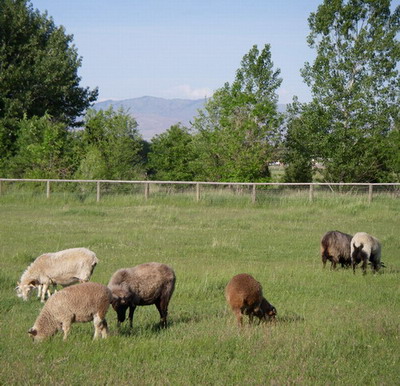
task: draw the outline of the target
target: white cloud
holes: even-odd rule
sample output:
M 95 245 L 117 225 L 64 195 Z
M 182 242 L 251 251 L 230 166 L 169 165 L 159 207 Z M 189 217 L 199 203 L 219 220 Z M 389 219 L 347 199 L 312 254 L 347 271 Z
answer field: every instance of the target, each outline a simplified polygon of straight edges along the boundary
M 212 96 L 213 92 L 211 89 L 205 87 L 201 88 L 194 89 L 189 85 L 179 85 L 165 91 L 163 93 L 166 97 L 171 98 L 197 99 L 199 99 Z

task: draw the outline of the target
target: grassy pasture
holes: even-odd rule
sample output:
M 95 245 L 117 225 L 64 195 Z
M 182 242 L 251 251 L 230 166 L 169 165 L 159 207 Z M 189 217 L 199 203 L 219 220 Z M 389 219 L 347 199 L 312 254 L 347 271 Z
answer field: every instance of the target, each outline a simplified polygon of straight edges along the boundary
M 94 198 L 79 200 L 72 197 L 54 195 L 48 200 L 41 196 L 8 194 L 0 197 L 0 384 L 138 384 L 142 385 L 235 384 L 399 384 L 400 354 L 400 201 L 394 198 L 377 197 L 370 205 L 355 197 L 338 197 L 309 203 L 306 197 L 279 198 L 252 205 L 246 197 L 209 196 L 197 203 L 193 197 L 177 196 L 165 199 L 154 197 L 146 201 L 141 197 L 117 196 L 104 197 L 99 204 Z M 115 270 L 149 261 L 165 262 L 175 268 L 178 283 L 169 308 L 169 329 L 157 329 L 159 317 L 155 307 L 138 307 L 131 332 L 126 324 L 118 334 L 116 327 L 116 316 L 111 307 L 108 316 L 110 338 L 92 342 L 93 328 L 91 323 L 73 324 L 68 340 L 63 342 L 61 333 L 40 344 L 32 343 L 27 334 L 43 305 L 33 296 L 27 303 L 16 297 L 14 289 L 17 281 L 30 262 L 41 253 L 83 245 L 95 251 L 100 260 L 91 280 L 106 284 Z M 350 270 L 322 270 L 319 252 L 319 240 L 326 231 L 335 229 L 350 233 L 365 231 L 377 236 L 383 244 L 382 259 L 387 267 L 379 274 L 362 276 L 360 270 L 354 276 Z M 275 325 L 247 325 L 240 331 L 224 299 L 224 287 L 233 275 L 242 272 L 253 274 L 263 285 L 265 297 L 279 310 Z

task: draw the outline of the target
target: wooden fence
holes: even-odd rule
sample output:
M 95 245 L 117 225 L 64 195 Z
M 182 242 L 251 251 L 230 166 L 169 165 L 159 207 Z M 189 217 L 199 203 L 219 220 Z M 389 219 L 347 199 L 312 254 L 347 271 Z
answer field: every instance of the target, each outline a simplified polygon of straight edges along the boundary
M 313 201 L 316 187 L 320 187 L 327 186 L 332 192 L 334 187 L 341 189 L 348 187 L 363 187 L 368 190 L 368 203 L 372 202 L 374 191 L 379 187 L 386 187 L 400 193 L 400 183 L 385 183 L 381 184 L 371 183 L 325 183 L 321 182 L 317 183 L 276 183 L 278 182 L 264 183 L 232 182 L 204 182 L 182 181 L 152 181 L 148 180 L 140 181 L 116 180 L 86 180 L 52 179 L 12 179 L 0 178 L 0 195 L 3 194 L 3 182 L 40 182 L 45 183 L 46 191 L 46 197 L 50 199 L 51 193 L 51 186 L 55 183 L 69 183 L 92 184 L 96 184 L 96 199 L 98 203 L 101 199 L 102 185 L 107 184 L 135 184 L 142 185 L 145 199 L 148 199 L 151 193 L 151 185 L 192 186 L 195 188 L 195 197 L 198 202 L 201 198 L 202 187 L 210 186 L 223 186 L 247 188 L 251 193 L 251 200 L 254 204 L 257 199 L 257 188 L 266 187 L 301 187 L 308 190 L 308 197 L 309 201 Z

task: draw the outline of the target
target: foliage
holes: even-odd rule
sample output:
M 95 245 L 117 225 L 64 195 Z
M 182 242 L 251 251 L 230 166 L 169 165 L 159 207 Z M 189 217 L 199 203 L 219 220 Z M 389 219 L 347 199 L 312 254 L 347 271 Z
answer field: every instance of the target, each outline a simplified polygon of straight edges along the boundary
M 91 90 L 78 86 L 81 79 L 76 72 L 81 65 L 81 59 L 78 55 L 76 47 L 72 43 L 73 37 L 65 33 L 64 27 L 57 27 L 51 18 L 33 9 L 30 3 L 26 0 L 0 0 L 0 150 L 3 156 L 12 155 L 17 150 L 15 141 L 18 136 L 19 120 L 25 116 L 29 119 L 34 116 L 43 117 L 47 112 L 54 120 L 64 123 L 69 126 L 75 126 L 81 123 L 76 119 L 97 99 L 98 89 Z
M 85 119 L 84 129 L 81 134 L 82 147 L 81 148 L 81 163 L 76 177 L 88 179 L 133 179 L 142 173 L 142 160 L 141 156 L 142 146 L 142 140 L 140 134 L 138 133 L 136 120 L 128 114 L 122 108 L 115 112 L 111 106 L 109 109 L 96 111 L 92 109 L 88 110 Z
M 241 66 L 237 71 L 235 79 L 231 86 L 228 82 L 208 100 L 204 108 L 195 119 L 194 126 L 196 133 L 194 141 L 198 154 L 195 169 L 197 179 L 224 181 L 266 181 L 270 176 L 267 163 L 272 159 L 273 147 L 277 141 L 282 116 L 277 111 L 277 96 L 276 91 L 282 81 L 279 77 L 280 69 L 274 70 L 269 45 L 265 45 L 261 53 L 255 45 L 242 59 Z
M 389 0 L 368 1 L 364 0 L 326 0 L 318 8 L 317 12 L 311 14 L 309 21 L 311 31 L 308 40 L 310 47 L 316 49 L 317 55 L 313 64 L 306 63 L 302 71 L 303 77 L 313 92 L 313 102 L 308 106 L 303 106 L 298 115 L 298 124 L 289 126 L 287 147 L 293 155 L 300 150 L 292 140 L 300 130 L 307 142 L 307 151 L 301 153 L 306 160 L 315 155 L 321 157 L 325 166 L 324 177 L 327 181 L 360 182 L 371 182 L 384 181 L 393 175 L 386 152 L 387 139 L 400 115 L 400 78 L 398 68 L 398 63 L 400 56 L 400 42 L 395 38 L 400 30 L 400 5 L 391 13 Z M 315 136 L 316 128 L 320 133 Z M 317 110 L 318 114 L 312 113 Z
M 18 150 L 15 155 L 8 160 L 7 173 L 14 178 L 65 178 L 70 177 L 73 172 L 73 149 L 72 144 L 73 138 L 73 134 L 68 131 L 65 124 L 54 122 L 48 114 L 40 118 L 36 117 L 30 118 L 24 117 L 19 123 L 18 137 L 16 142 Z
M 151 141 L 151 149 L 149 153 L 149 157 L 147 166 L 153 179 L 160 180 L 185 181 L 191 181 L 194 177 L 191 167 L 191 163 L 194 159 L 194 155 L 192 147 L 192 137 L 188 129 L 178 124 L 172 126 L 164 133 L 155 136 Z

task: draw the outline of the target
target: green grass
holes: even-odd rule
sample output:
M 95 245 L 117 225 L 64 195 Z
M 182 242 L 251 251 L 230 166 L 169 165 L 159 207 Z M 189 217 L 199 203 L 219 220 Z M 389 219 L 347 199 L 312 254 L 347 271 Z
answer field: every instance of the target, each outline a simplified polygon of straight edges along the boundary
M 0 384 L 105 384 L 174 385 L 203 384 L 221 385 L 236 384 L 346 384 L 398 384 L 400 363 L 400 265 L 399 254 L 400 204 L 397 198 L 377 197 L 370 206 L 362 199 L 355 197 L 332 197 L 309 203 L 306 197 L 292 195 L 266 198 L 253 205 L 248 198 L 210 194 L 197 204 L 192 196 L 153 197 L 146 201 L 140 196 L 105 196 L 99 204 L 91 197 L 82 200 L 66 195 L 53 195 L 48 201 L 42 196 L 0 195 Z M 16 297 L 14 289 L 17 281 L 28 264 L 42 252 L 85 246 L 95 251 L 100 260 L 91 280 L 106 284 L 115 270 L 149 261 L 165 262 L 175 268 L 178 283 L 169 308 L 169 329 L 156 329 L 159 317 L 155 307 L 139 307 L 135 315 L 133 332 L 125 325 L 118 334 L 115 313 L 111 308 L 107 316 L 111 336 L 105 340 L 92 342 L 93 328 L 91 323 L 73 324 L 67 341 L 63 342 L 61 333 L 40 344 L 33 344 L 27 335 L 43 305 L 33 296 L 27 303 Z M 356 273 L 346 270 L 323 270 L 319 253 L 319 240 L 326 231 L 336 229 L 350 233 L 366 231 L 381 239 L 386 268 L 378 275 Z M 224 287 L 232 276 L 242 272 L 253 274 L 262 284 L 265 296 L 278 310 L 277 322 L 273 324 L 246 326 L 240 331 L 224 299 Z

